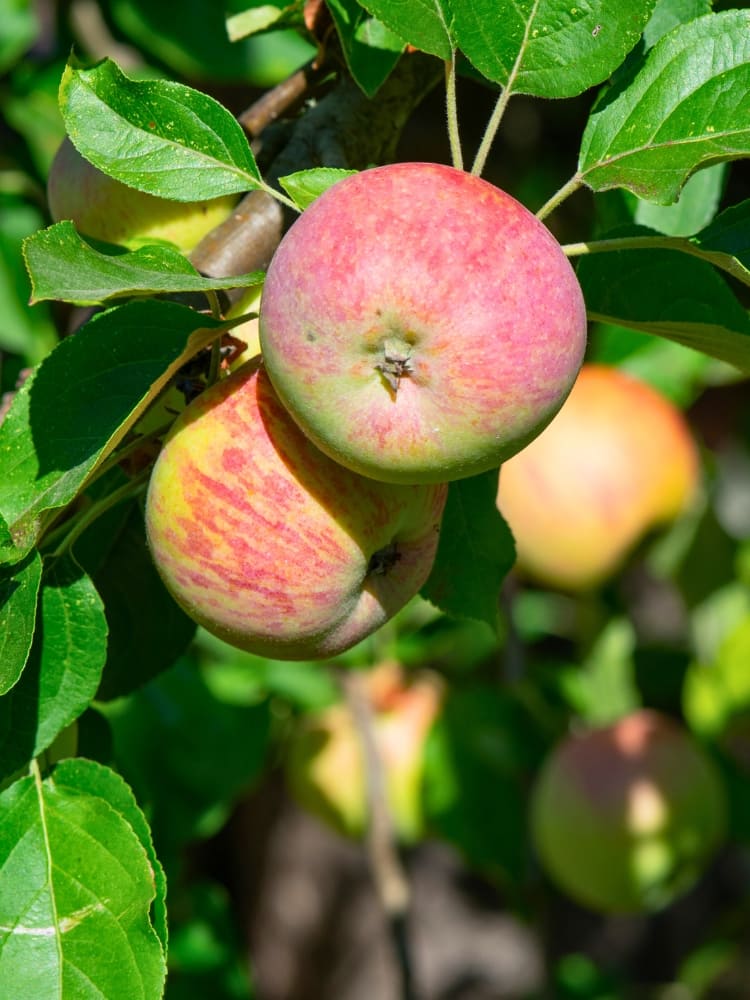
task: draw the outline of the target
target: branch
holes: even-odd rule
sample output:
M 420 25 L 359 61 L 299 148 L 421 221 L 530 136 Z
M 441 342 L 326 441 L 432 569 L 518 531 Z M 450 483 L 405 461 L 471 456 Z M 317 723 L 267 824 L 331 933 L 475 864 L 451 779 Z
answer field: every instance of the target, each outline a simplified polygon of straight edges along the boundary
M 368 805 L 367 844 L 368 858 L 376 889 L 387 918 L 401 977 L 401 1000 L 415 1000 L 411 957 L 409 950 L 406 925 L 410 901 L 410 889 L 406 873 L 400 859 L 393 821 L 387 799 L 386 775 L 375 737 L 373 714 L 361 673 L 355 670 L 341 672 L 340 682 L 363 747 Z

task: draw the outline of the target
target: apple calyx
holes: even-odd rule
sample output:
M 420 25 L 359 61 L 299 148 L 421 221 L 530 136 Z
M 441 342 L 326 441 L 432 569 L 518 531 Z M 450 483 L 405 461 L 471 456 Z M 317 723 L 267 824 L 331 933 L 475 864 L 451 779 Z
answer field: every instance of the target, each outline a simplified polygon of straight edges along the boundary
M 394 396 L 397 394 L 401 378 L 411 375 L 414 370 L 411 358 L 411 344 L 398 337 L 388 337 L 383 343 L 383 360 L 378 362 L 375 367 L 381 374 Z
M 367 575 L 385 576 L 401 559 L 401 554 L 395 541 L 394 541 L 374 552 L 370 559 L 367 570 Z

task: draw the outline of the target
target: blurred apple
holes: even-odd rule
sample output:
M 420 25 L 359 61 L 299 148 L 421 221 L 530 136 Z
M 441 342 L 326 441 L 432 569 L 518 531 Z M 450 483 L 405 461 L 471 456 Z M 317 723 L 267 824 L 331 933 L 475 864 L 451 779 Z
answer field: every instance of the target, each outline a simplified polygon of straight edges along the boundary
M 610 366 L 585 364 L 565 404 L 549 426 L 522 451 L 501 466 L 497 503 L 515 537 L 519 569 L 543 585 L 581 591 L 599 584 L 615 571 L 635 543 L 650 529 L 677 517 L 695 496 L 699 483 L 699 463 L 696 445 L 682 412 L 648 385 Z
M 531 807 L 531 832 L 541 863 L 553 881 L 574 900 L 594 910 L 606 912 L 634 912 L 661 908 L 689 889 L 705 869 L 726 835 L 727 805 L 723 780 L 710 758 L 685 729 L 666 716 L 651 710 L 639 710 L 610 725 L 571 736 L 561 742 L 546 760 L 533 788 Z
M 389 661 L 379 665 L 366 676 L 366 695 L 372 712 L 374 737 L 383 767 L 387 801 L 398 837 L 405 842 L 415 841 L 424 829 L 421 792 L 425 744 L 429 730 L 440 709 L 441 687 L 437 678 L 427 672 L 409 679 L 397 664 Z M 368 816 L 365 758 L 361 736 L 348 705 L 339 703 L 304 718 L 292 741 L 288 758 L 287 771 L 290 791 L 298 803 L 344 835 L 361 838 L 366 828 Z
M 238 200 L 237 194 L 199 202 L 180 202 L 159 198 L 134 189 L 101 172 L 80 154 L 67 137 L 58 149 L 49 173 L 47 189 L 49 209 L 54 221 L 71 220 L 82 234 L 107 242 L 135 248 L 151 241 L 168 241 L 184 253 L 190 252 L 204 236 L 228 217 Z

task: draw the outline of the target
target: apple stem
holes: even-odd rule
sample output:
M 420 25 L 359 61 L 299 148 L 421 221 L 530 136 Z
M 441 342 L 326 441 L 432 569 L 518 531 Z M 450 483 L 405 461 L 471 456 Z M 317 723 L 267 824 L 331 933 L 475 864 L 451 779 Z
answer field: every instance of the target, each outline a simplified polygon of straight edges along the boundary
M 561 204 L 565 200 L 579 189 L 583 184 L 583 176 L 577 172 L 537 211 L 536 215 L 538 219 L 542 220 Z
M 368 860 L 378 896 L 387 918 L 401 978 L 401 1000 L 415 1000 L 411 957 L 407 933 L 407 920 L 411 894 L 407 875 L 399 854 L 393 819 L 387 800 L 384 765 L 376 743 L 373 714 L 364 685 L 362 672 L 351 670 L 340 673 L 340 682 L 345 699 L 351 712 L 364 752 L 367 797 L 369 813 L 366 838 Z
M 99 501 L 95 502 L 65 526 L 69 529 L 60 543 L 51 554 L 49 558 L 53 560 L 58 558 L 68 551 L 86 529 L 105 512 L 124 500 L 133 498 L 144 490 L 150 477 L 151 469 L 147 468 L 131 480 Z
M 451 51 L 451 58 L 445 61 L 446 106 L 448 133 L 452 164 L 456 169 L 463 170 L 463 157 L 460 140 L 457 105 L 456 76 L 456 49 Z

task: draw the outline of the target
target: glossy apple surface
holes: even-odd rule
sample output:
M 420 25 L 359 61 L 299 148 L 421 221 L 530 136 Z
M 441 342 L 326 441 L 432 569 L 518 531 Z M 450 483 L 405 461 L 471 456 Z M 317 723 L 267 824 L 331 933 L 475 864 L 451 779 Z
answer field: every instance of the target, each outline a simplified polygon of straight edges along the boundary
M 204 236 L 228 217 L 238 199 L 237 194 L 199 202 L 177 202 L 152 196 L 125 185 L 98 170 L 78 152 L 67 137 L 58 150 L 49 173 L 47 191 L 50 213 L 54 221 L 71 220 L 82 234 L 104 241 L 134 248 L 154 240 L 167 240 L 185 253 L 190 252 Z
M 530 577 L 545 585 L 580 591 L 598 585 L 616 570 L 628 552 L 648 529 L 677 517 L 695 496 L 699 481 L 699 465 L 696 445 L 682 412 L 650 386 L 616 369 L 604 365 L 585 364 L 566 402 L 551 424 L 530 444 L 501 467 L 497 502 L 515 537 L 519 567 Z
M 666 716 L 651 710 L 639 710 L 609 726 L 570 736 L 557 746 L 543 766 L 533 790 L 531 820 L 533 838 L 542 865 L 557 886 L 586 907 L 605 912 L 631 912 L 661 908 L 688 889 L 702 873 L 722 841 L 726 830 L 727 810 L 723 783 L 711 760 L 683 727 Z
M 177 419 L 154 466 L 146 501 L 146 527 L 153 558 L 169 590 L 189 615 L 219 637 L 244 650 L 276 658 L 305 659 L 335 655 L 373 632 L 415 595 L 431 570 L 447 488 L 386 485 L 355 475 L 324 456 L 303 435 L 279 401 L 262 368 L 252 361 L 203 393 Z
M 423 831 L 422 786 L 425 744 L 429 730 L 439 712 L 442 692 L 436 677 L 425 672 L 410 679 L 396 663 L 385 662 L 368 673 L 366 681 L 366 694 L 372 714 L 373 732 L 385 779 L 386 800 L 397 835 L 404 843 L 416 840 Z M 361 837 L 366 829 L 369 810 L 367 797 L 365 757 L 361 737 L 348 705 L 339 703 L 305 717 L 291 743 L 287 769 L 290 790 L 300 805 L 346 836 Z
M 488 182 L 448 166 L 426 163 L 402 163 L 368 170 L 339 181 L 314 202 L 289 229 L 270 264 L 260 305 L 260 341 L 269 376 L 286 406 L 311 439 L 335 460 L 365 475 L 391 482 L 440 482 L 461 478 L 495 467 L 534 437 L 560 408 L 581 365 L 586 327 L 584 303 L 575 274 L 550 232 L 520 203 Z

